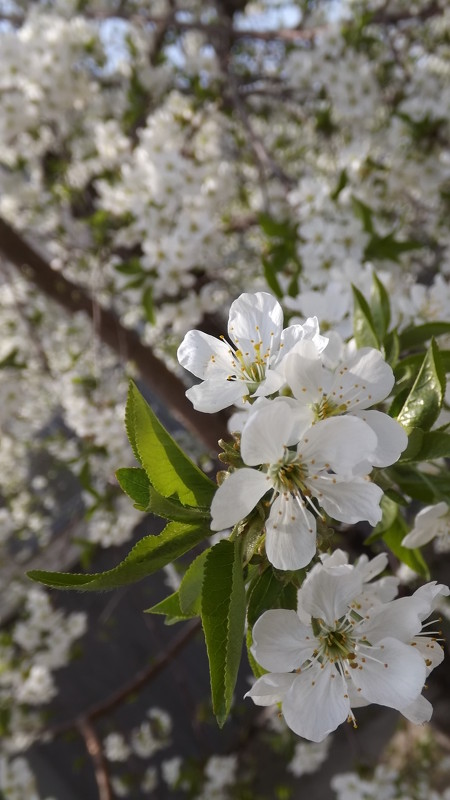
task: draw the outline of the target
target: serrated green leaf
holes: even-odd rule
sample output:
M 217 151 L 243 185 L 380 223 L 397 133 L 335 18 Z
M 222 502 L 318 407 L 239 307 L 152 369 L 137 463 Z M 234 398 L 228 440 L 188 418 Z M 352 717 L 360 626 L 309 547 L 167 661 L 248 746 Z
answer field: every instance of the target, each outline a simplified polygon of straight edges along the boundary
M 353 323 L 353 329 L 355 341 L 358 348 L 371 347 L 379 349 L 380 345 L 371 311 L 367 302 L 362 294 L 356 287 L 352 285 L 354 302 Z
M 109 590 L 138 581 L 155 572 L 196 546 L 211 533 L 207 525 L 189 525 L 171 521 L 159 535 L 150 535 L 140 540 L 133 548 L 124 560 L 117 567 L 102 573 L 79 574 L 75 573 L 63 573 L 34 570 L 27 574 L 33 580 L 54 588 L 67 589 L 76 589 L 83 591 Z
M 144 511 L 147 509 L 150 498 L 150 484 L 145 470 L 141 468 L 119 468 L 115 474 L 119 484 L 122 489 L 133 501 L 138 509 Z
M 391 330 L 385 337 L 383 345 L 385 359 L 390 366 L 394 368 L 398 361 L 400 353 L 400 343 L 398 334 L 396 330 Z
M 204 570 L 201 611 L 209 662 L 213 708 L 220 728 L 224 725 L 230 709 L 241 656 L 245 619 L 245 593 L 239 541 L 222 540 L 209 551 Z
M 165 519 L 192 524 L 197 522 L 209 523 L 211 517 L 210 513 L 210 509 L 204 509 L 197 506 L 185 506 L 175 497 L 165 497 L 160 494 L 149 483 L 148 498 L 148 503 L 146 510 Z
M 426 431 L 432 426 L 438 417 L 441 409 L 445 393 L 445 374 L 436 343 L 432 340 L 430 347 L 426 354 L 418 375 L 397 417 L 398 422 L 409 432 L 415 427 Z
M 263 573 L 259 575 L 252 585 L 248 603 L 247 618 L 249 624 L 252 628 L 257 619 L 267 610 L 275 607 L 283 589 L 283 584 L 278 581 L 273 572 L 272 568 L 269 566 Z
M 370 306 L 374 328 L 379 342 L 384 342 L 390 323 L 391 315 L 389 298 L 386 289 L 374 272 L 373 277 Z
M 406 329 L 399 334 L 401 350 L 405 350 L 418 345 L 430 340 L 431 338 L 450 333 L 450 322 L 438 321 L 422 324 L 424 325 L 410 327 Z
M 182 580 L 178 591 L 179 597 L 180 607 L 183 613 L 187 613 L 196 616 L 201 614 L 201 599 L 205 565 L 210 549 L 207 549 L 200 554 L 191 564 L 188 568 Z
M 410 431 L 408 435 L 408 444 L 406 448 L 402 453 L 400 457 L 399 462 L 403 462 L 408 461 L 415 460 L 415 457 L 420 450 L 423 442 L 424 432 L 420 428 L 414 427 Z
M 412 498 L 427 504 L 431 504 L 443 500 L 450 502 L 450 484 L 447 471 L 443 474 L 436 474 L 423 473 L 410 463 L 398 464 L 385 470 L 386 475 L 399 487 L 402 492 Z
M 170 625 L 192 618 L 196 614 L 186 614 L 181 610 L 178 592 L 175 592 L 166 598 L 148 609 L 146 609 L 144 613 L 152 613 L 166 616 L 165 624 Z
M 209 507 L 217 487 L 185 454 L 159 421 L 150 407 L 140 393 L 134 383 L 130 382 L 127 406 L 127 417 L 131 431 L 130 441 L 134 442 L 142 466 L 145 470 L 152 485 L 161 495 L 167 498 L 176 495 L 183 505 Z
M 408 532 L 408 527 L 402 516 L 397 515 L 395 519 L 387 531 L 384 532 L 382 537 L 385 543 L 397 558 L 415 572 L 427 579 L 430 577 L 428 567 L 419 549 L 410 549 L 402 546 L 401 543 L 403 539 Z
M 414 353 L 404 358 L 395 365 L 394 369 L 394 373 L 396 380 L 396 387 L 402 387 L 412 385 L 423 362 L 424 357 L 424 353 Z M 446 373 L 450 373 L 450 350 L 443 350 L 439 349 L 440 355 L 443 366 Z
M 423 434 L 421 445 L 413 460 L 420 462 L 429 461 L 441 458 L 450 458 L 450 434 L 440 430 L 438 431 L 430 431 Z

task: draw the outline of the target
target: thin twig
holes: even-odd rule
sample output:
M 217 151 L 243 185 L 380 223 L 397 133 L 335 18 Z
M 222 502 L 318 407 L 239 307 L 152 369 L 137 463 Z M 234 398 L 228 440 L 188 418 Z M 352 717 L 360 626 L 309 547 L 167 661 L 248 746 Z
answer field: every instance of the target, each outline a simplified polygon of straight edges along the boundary
M 89 719 L 80 716 L 76 721 L 76 727 L 83 738 L 85 742 L 86 748 L 93 763 L 98 790 L 99 800 L 113 800 L 112 790 L 108 770 L 107 763 L 103 753 L 102 746 L 97 734 Z
M 168 664 L 172 660 L 182 651 L 199 630 L 201 626 L 201 622 L 197 620 L 184 626 L 182 631 L 174 638 L 166 649 L 146 668 L 136 673 L 133 678 L 111 694 L 104 700 L 90 707 L 79 717 L 67 720 L 54 726 L 44 729 L 41 734 L 52 738 L 66 733 L 74 728 L 78 728 L 80 718 L 91 722 L 95 719 L 110 713 L 125 702 L 128 697 L 156 678 Z

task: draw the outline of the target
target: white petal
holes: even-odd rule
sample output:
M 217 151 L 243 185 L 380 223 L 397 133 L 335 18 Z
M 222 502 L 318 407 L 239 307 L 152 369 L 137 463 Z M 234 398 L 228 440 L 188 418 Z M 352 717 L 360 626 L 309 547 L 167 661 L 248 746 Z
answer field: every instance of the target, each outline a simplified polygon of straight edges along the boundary
M 401 714 L 414 724 L 422 724 L 430 720 L 433 712 L 433 708 L 430 702 L 420 695 L 414 702 L 405 708 L 401 709 Z
M 377 437 L 368 425 L 354 416 L 341 416 L 320 421 L 311 428 L 299 443 L 298 450 L 300 459 L 315 465 L 314 470 L 319 470 L 325 466 L 330 467 L 337 473 L 349 473 L 361 462 L 367 461 L 375 450 L 377 446 Z
M 291 389 L 295 397 L 301 402 L 308 404 L 313 404 L 318 402 L 322 399 L 323 393 L 323 386 L 326 375 L 319 355 L 313 343 L 309 341 L 301 342 L 302 350 L 301 356 L 297 351 L 289 354 L 283 361 L 283 369 L 287 384 Z
M 411 598 L 415 603 L 418 609 L 419 616 L 421 620 L 426 619 L 436 607 L 441 597 L 449 596 L 450 592 L 450 588 L 446 585 L 437 583 L 435 580 L 420 587 L 414 593 Z
M 334 519 L 351 524 L 364 520 L 375 526 L 381 520 L 382 512 L 379 504 L 384 493 L 377 485 L 366 479 L 357 477 L 350 480 L 344 480 L 338 476 L 319 474 L 315 481 L 308 478 L 305 482 L 326 512 Z
M 403 539 L 401 543 L 404 547 L 412 549 L 423 546 L 431 541 L 438 532 L 430 526 L 429 528 L 415 528 L 408 533 Z
M 211 506 L 211 529 L 219 531 L 232 526 L 249 514 L 263 496 L 272 486 L 270 480 L 266 474 L 249 468 L 242 468 L 230 474 L 217 490 L 213 498 Z
M 270 293 L 258 292 L 253 294 L 249 293 L 244 293 L 232 303 L 229 314 L 228 331 L 230 337 L 241 350 L 250 350 L 261 341 L 261 355 L 270 350 L 274 352 L 278 352 L 283 324 L 283 311 L 277 300 Z
M 431 637 L 423 636 L 414 637 L 412 645 L 420 652 L 425 661 L 427 673 L 427 675 L 443 661 L 445 654 L 443 649 L 436 640 Z
M 265 378 L 260 384 L 257 389 L 253 394 L 254 397 L 265 396 L 275 393 L 281 389 L 285 382 L 282 375 L 274 370 L 270 369 L 266 369 Z
M 198 330 L 191 330 L 185 336 L 177 351 L 178 362 L 186 369 L 199 378 L 204 378 L 211 374 L 212 371 L 223 372 L 225 376 L 233 372 L 232 362 L 233 362 L 230 345 L 210 335 Z
M 284 673 L 280 674 L 274 673 L 270 673 L 258 679 L 252 687 L 245 695 L 245 697 L 251 697 L 255 704 L 262 706 L 268 706 L 276 703 L 281 702 L 286 692 L 291 686 L 296 677 L 295 674 Z
M 385 467 L 395 463 L 406 448 L 408 443 L 408 437 L 403 427 L 395 420 L 388 415 L 382 412 L 374 410 L 362 410 L 354 412 L 354 416 L 357 416 L 367 423 L 376 434 L 378 441 L 377 446 L 371 458 L 373 466 L 380 467 Z
M 239 380 L 233 381 L 229 381 L 225 379 L 214 379 L 206 379 L 202 383 L 189 388 L 186 392 L 186 396 L 192 403 L 195 410 L 205 413 L 213 413 L 232 405 L 243 399 L 244 395 L 249 394 L 245 383 Z
M 419 612 L 422 605 L 413 601 L 413 597 L 402 597 L 382 605 L 374 606 L 366 612 L 365 619 L 361 624 L 360 629 L 371 643 L 375 644 L 387 635 L 394 637 L 403 642 L 409 642 L 421 631 L 422 623 Z
M 284 570 L 296 570 L 308 565 L 316 553 L 316 521 L 313 515 L 300 505 L 301 501 L 290 495 L 286 497 L 282 494 L 273 502 L 269 518 L 266 524 L 266 533 L 265 548 L 268 559 L 276 568 Z
M 297 734 L 311 741 L 319 742 L 346 720 L 350 711 L 350 704 L 347 691 L 346 682 L 340 677 L 335 668 L 328 664 L 322 669 L 313 667 L 304 671 L 296 677 L 283 699 L 282 709 L 287 725 Z
M 334 625 L 336 621 L 346 613 L 350 604 L 362 592 L 362 581 L 356 570 L 339 574 L 327 569 L 321 564 L 317 564 L 309 573 L 299 592 L 299 603 L 304 611 L 314 617 L 323 619 L 330 625 Z
M 289 672 L 300 667 L 306 659 L 311 657 L 316 645 L 316 640 L 310 626 L 302 624 L 294 610 L 280 609 L 273 609 L 266 612 L 258 619 L 253 628 L 252 633 L 253 643 L 252 652 L 257 662 L 265 669 L 277 672 Z
M 385 638 L 379 642 L 376 647 L 364 647 L 361 651 L 357 650 L 357 659 L 353 662 L 354 668 L 350 670 L 352 679 L 357 689 L 361 689 L 363 696 L 370 702 L 400 710 L 407 707 L 416 700 L 422 690 L 426 676 L 425 665 L 422 656 L 411 646 L 392 638 Z
M 378 350 L 371 348 L 362 348 L 353 355 L 343 361 L 336 371 L 334 384 L 331 393 L 332 399 L 347 406 L 348 411 L 360 408 L 364 409 L 374 405 L 388 396 L 394 384 L 394 377 L 391 367 L 386 363 Z
M 416 516 L 414 527 L 405 537 L 402 542 L 402 545 L 411 548 L 419 547 L 426 544 L 434 538 L 434 536 L 439 535 L 446 523 L 447 530 L 450 530 L 450 524 L 448 520 L 444 521 L 442 518 L 446 516 L 448 511 L 448 506 L 446 502 L 442 501 L 432 506 L 427 506 L 420 511 Z
M 275 463 L 283 456 L 285 447 L 290 441 L 291 433 L 297 421 L 296 417 L 289 403 L 280 400 L 271 402 L 252 412 L 242 432 L 241 447 L 241 454 L 245 463 L 251 465 L 270 464 Z

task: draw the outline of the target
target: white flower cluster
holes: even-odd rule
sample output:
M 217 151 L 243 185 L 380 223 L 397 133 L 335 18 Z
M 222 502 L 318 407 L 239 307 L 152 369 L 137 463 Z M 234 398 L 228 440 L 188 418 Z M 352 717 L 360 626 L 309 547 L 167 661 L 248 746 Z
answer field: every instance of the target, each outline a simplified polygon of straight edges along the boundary
M 0 755 L 0 789 L 1 795 L 4 800 L 32 800 L 40 800 L 36 782 L 26 760 L 22 757 L 18 757 L 8 760 L 4 755 Z M 52 800 L 49 796 L 46 800 Z
M 331 782 L 331 786 L 336 794 L 336 800 L 410 800 L 450 800 L 450 788 L 445 788 L 440 791 L 430 786 L 430 775 L 427 780 L 424 775 L 421 780 L 415 781 L 412 787 L 408 780 L 401 776 L 397 770 L 382 764 L 376 767 L 372 778 L 361 777 L 356 773 L 352 772 L 336 775 Z
M 376 349 L 366 348 L 341 356 L 336 337 L 321 337 L 316 316 L 283 330 L 282 308 L 270 294 L 242 294 L 231 306 L 228 329 L 231 345 L 198 331 L 189 331 L 178 350 L 179 362 L 204 381 L 186 392 L 197 410 L 212 412 L 235 403 L 249 401 L 249 409 L 239 421 L 241 429 L 240 450 L 243 466 L 231 473 L 218 488 L 211 505 L 212 529 L 219 531 L 239 523 L 265 498 L 265 547 L 268 558 L 275 567 L 285 570 L 295 570 L 308 565 L 316 552 L 316 519 L 325 511 L 331 518 L 350 524 L 366 519 L 374 526 L 381 520 L 380 502 L 383 491 L 368 478 L 372 468 L 392 465 L 406 447 L 407 437 L 402 427 L 385 413 L 369 408 L 388 397 L 394 382 L 393 372 Z
M 266 611 L 253 627 L 253 656 L 268 672 L 258 679 L 248 694 L 256 704 L 265 706 L 280 702 L 286 723 L 297 734 L 318 743 L 347 719 L 356 725 L 353 709 L 373 703 L 396 709 L 415 724 L 430 720 L 432 707 L 422 694 L 426 677 L 443 659 L 444 653 L 433 631 L 427 631 L 427 619 L 441 597 L 450 594 L 448 587 L 433 582 L 419 588 L 412 596 L 392 599 L 395 587 L 380 580 L 370 583 L 387 565 L 387 556 L 381 555 L 369 563 L 364 557 L 354 565 L 347 564 L 347 555 L 338 549 L 332 556 L 326 557 L 309 572 L 298 594 L 298 612 L 282 609 Z

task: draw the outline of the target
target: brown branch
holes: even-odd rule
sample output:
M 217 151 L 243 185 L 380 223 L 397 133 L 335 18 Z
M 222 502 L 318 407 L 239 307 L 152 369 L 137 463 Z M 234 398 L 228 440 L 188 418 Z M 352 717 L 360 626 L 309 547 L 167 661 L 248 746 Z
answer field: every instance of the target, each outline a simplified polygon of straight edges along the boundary
M 204 442 L 211 450 L 216 451 L 218 440 L 226 435 L 226 414 L 221 412 L 209 416 L 205 421 L 205 416 L 194 410 L 185 396 L 185 385 L 154 354 L 150 347 L 142 343 L 137 333 L 124 327 L 114 312 L 99 305 L 95 309 L 98 317 L 98 334 L 102 341 L 114 350 L 120 358 L 131 360 L 135 363 L 145 384 L 154 392 L 180 422 Z M 61 274 L 52 269 L 48 262 L 7 223 L 0 218 L 0 251 L 25 277 L 34 282 L 43 293 L 72 313 L 82 311 L 92 317 L 93 299 L 84 288 L 70 281 Z
M 61 723 L 43 730 L 41 734 L 47 737 L 54 737 L 64 734 L 73 729 L 78 728 L 80 718 L 90 722 L 95 719 L 110 713 L 122 704 L 131 695 L 156 678 L 162 671 L 184 648 L 199 630 L 201 626 L 200 621 L 196 620 L 184 626 L 181 632 L 173 638 L 167 649 L 147 667 L 136 673 L 134 677 L 104 700 L 90 707 L 81 716 Z
M 84 717 L 79 717 L 76 722 L 76 727 L 83 738 L 85 742 L 86 748 L 93 763 L 98 790 L 99 800 L 113 800 L 112 790 L 106 760 L 104 756 L 101 743 L 94 728 L 88 719 Z

